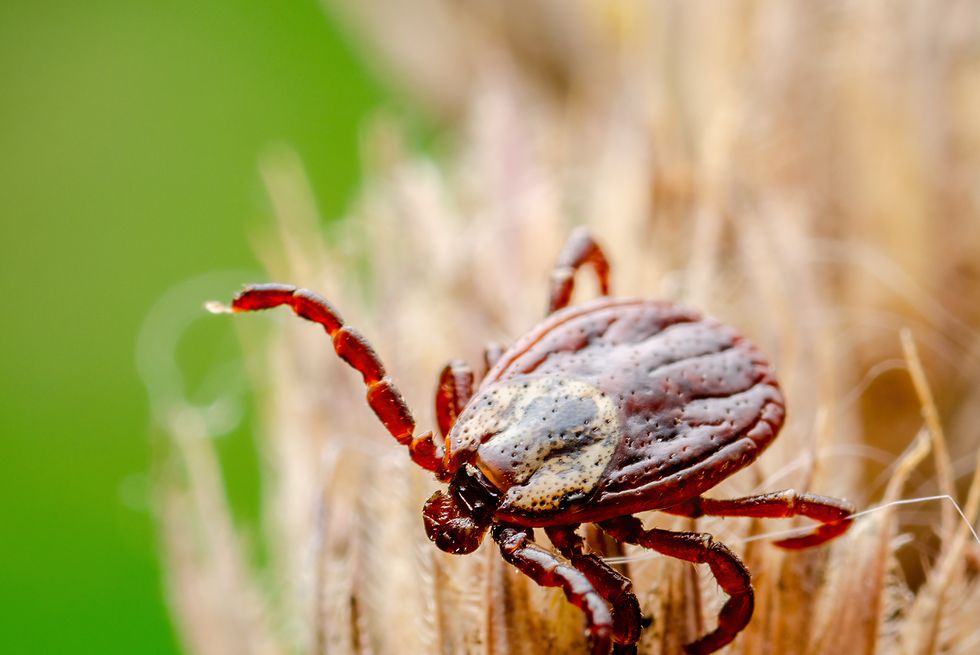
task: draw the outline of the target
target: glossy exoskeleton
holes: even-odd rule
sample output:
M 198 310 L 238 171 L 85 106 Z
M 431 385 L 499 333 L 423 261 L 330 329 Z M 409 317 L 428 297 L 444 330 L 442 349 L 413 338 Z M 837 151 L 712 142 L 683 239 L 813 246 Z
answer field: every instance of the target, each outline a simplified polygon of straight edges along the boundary
M 331 304 L 311 291 L 281 284 L 248 285 L 232 302 L 230 311 L 253 311 L 287 304 L 298 315 L 321 325 L 331 337 L 337 354 L 363 375 L 368 403 L 395 440 L 408 447 L 412 460 L 449 485 L 429 498 L 422 511 L 426 533 L 439 548 L 450 553 L 472 553 L 489 529 L 505 560 L 542 585 L 558 587 L 584 612 L 594 653 L 634 652 L 641 626 L 640 608 L 629 580 L 587 549 L 576 528 L 589 521 L 614 538 L 694 563 L 706 563 L 729 598 L 719 613 L 717 628 L 684 647 L 690 653 L 711 653 L 733 640 L 749 621 L 755 604 L 750 576 L 739 557 L 709 535 L 644 528 L 634 513 L 655 510 L 686 516 L 808 517 L 821 523 L 809 533 L 775 543 L 790 550 L 817 545 L 846 531 L 852 509 L 848 502 L 790 490 L 729 500 L 703 498 L 702 494 L 754 460 L 776 436 L 784 421 L 784 400 L 771 367 L 759 351 L 732 328 L 687 308 L 667 302 L 609 296 L 607 259 L 587 231 L 579 229 L 570 236 L 552 273 L 548 317 L 506 350 L 487 350 L 487 372 L 477 386 L 472 369 L 456 360 L 443 369 L 436 392 L 437 438 L 430 431 L 418 435 L 413 417 L 373 349 L 359 333 L 345 324 Z M 596 269 L 602 298 L 568 308 L 576 271 L 586 264 Z M 533 528 L 543 528 L 558 553 L 535 545 Z

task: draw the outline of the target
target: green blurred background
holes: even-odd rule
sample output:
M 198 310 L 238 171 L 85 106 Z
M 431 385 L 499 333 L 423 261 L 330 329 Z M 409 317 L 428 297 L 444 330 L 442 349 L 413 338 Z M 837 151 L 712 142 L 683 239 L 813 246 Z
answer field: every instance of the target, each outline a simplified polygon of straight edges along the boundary
M 174 653 L 180 648 L 166 608 L 150 495 L 151 459 L 163 436 L 151 437 L 148 400 L 135 366 L 135 339 L 150 309 L 167 291 L 183 281 L 212 271 L 259 270 L 249 240 L 271 215 L 256 164 L 268 145 L 284 142 L 294 147 L 306 164 L 323 216 L 340 215 L 356 187 L 358 126 L 385 98 L 337 25 L 314 0 L 195 2 L 35 2 L 7 0 L 0 4 L 0 207 L 2 211 L 2 383 L 0 475 L 0 651 L 7 653 Z M 254 531 L 258 494 L 248 421 L 222 439 L 221 450 L 241 525 Z M 225 321 L 195 330 L 181 342 L 180 359 L 191 381 L 204 378 L 215 361 L 238 357 L 231 329 Z

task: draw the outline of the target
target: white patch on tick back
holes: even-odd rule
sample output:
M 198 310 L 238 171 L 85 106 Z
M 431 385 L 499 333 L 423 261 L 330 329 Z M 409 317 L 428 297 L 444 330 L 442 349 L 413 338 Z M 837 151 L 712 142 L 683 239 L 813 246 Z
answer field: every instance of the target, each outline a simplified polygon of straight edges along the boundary
M 615 403 L 599 389 L 582 381 L 553 376 L 511 378 L 493 385 L 476 398 L 461 418 L 453 435 L 453 449 L 479 446 L 473 462 L 504 494 L 502 508 L 533 513 L 555 511 L 568 496 L 586 495 L 594 489 L 614 452 L 621 432 Z

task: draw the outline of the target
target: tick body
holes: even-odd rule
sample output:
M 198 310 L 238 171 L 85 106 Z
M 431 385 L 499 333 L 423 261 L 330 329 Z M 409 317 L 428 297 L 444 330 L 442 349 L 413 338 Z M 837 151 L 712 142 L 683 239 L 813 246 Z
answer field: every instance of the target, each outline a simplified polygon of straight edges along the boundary
M 533 527 L 599 521 L 629 513 L 666 508 L 705 491 L 751 461 L 771 442 L 783 422 L 783 399 L 770 368 L 758 351 L 730 328 L 675 304 L 640 300 L 603 298 L 555 313 L 514 345 L 488 374 L 449 435 L 450 466 L 469 460 L 504 494 L 495 518 Z
M 412 460 L 449 485 L 426 501 L 422 515 L 428 537 L 443 551 L 460 554 L 475 551 L 489 530 L 504 559 L 543 586 L 561 587 L 570 601 L 584 611 L 593 654 L 607 654 L 614 642 L 622 652 L 633 652 L 640 633 L 640 609 L 629 580 L 588 551 L 576 530 L 583 523 L 593 523 L 616 539 L 650 548 L 668 556 L 708 565 L 728 599 L 720 612 L 717 628 L 684 647 L 689 653 L 710 654 L 733 640 L 750 620 L 754 603 L 750 575 L 738 557 L 708 535 L 645 528 L 633 514 L 654 509 L 686 516 L 808 517 L 820 523 L 808 534 L 776 542 L 777 546 L 794 549 L 817 545 L 846 531 L 853 508 L 845 501 L 789 491 L 729 500 L 703 498 L 702 494 L 753 461 L 777 435 L 784 418 L 784 400 L 772 369 L 761 353 L 734 329 L 688 308 L 666 302 L 610 297 L 606 256 L 586 231 L 573 232 L 552 274 L 547 318 L 506 350 L 487 349 L 488 370 L 479 382 L 466 364 L 455 360 L 443 369 L 436 391 L 437 438 L 430 431 L 418 435 L 410 411 L 372 348 L 326 301 L 310 291 L 279 284 L 247 286 L 232 302 L 231 311 L 248 311 L 284 305 L 326 329 L 339 356 L 362 374 L 369 404 L 390 433 L 409 450 Z M 576 271 L 585 264 L 594 267 L 603 297 L 568 308 Z M 544 529 L 557 553 L 534 544 L 534 528 Z

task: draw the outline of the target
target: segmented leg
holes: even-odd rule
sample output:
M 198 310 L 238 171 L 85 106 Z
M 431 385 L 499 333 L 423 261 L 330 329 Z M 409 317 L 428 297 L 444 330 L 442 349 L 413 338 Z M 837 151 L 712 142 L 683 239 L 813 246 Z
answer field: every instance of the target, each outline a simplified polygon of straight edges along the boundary
M 211 310 L 240 312 L 262 310 L 287 304 L 298 316 L 321 325 L 331 337 L 336 354 L 362 375 L 367 391 L 367 402 L 389 433 L 400 443 L 408 447 L 413 461 L 440 477 L 444 477 L 441 454 L 435 446 L 431 431 L 419 436 L 414 435 L 415 421 L 400 392 L 386 375 L 384 367 L 375 351 L 361 334 L 346 324 L 329 302 L 312 291 L 282 284 L 248 285 L 234 297 L 230 309 L 210 303 Z
M 613 622 L 607 604 L 584 573 L 552 552 L 546 551 L 534 543 L 530 529 L 498 523 L 493 529 L 493 538 L 498 544 L 503 558 L 542 587 L 561 587 L 569 601 L 583 611 L 586 617 L 594 655 L 607 655 L 610 651 Z
M 446 437 L 454 424 L 458 416 L 473 393 L 474 375 L 469 366 L 460 360 L 453 360 L 442 370 L 435 398 L 435 408 L 438 427 L 442 437 Z
M 705 655 L 721 648 L 732 641 L 750 620 L 754 606 L 754 594 L 749 573 L 739 558 L 726 547 L 707 534 L 674 532 L 658 529 L 644 529 L 638 518 L 627 516 L 600 523 L 601 527 L 617 539 L 649 548 L 666 555 L 694 563 L 707 563 L 718 584 L 730 596 L 719 613 L 717 628 L 703 637 L 685 646 L 685 651 L 694 655 Z
M 632 584 L 630 580 L 612 568 L 599 557 L 591 553 L 585 554 L 583 547 L 583 539 L 575 532 L 576 526 L 546 527 L 546 533 L 553 544 L 563 556 L 570 560 L 573 566 L 583 572 L 602 597 L 611 605 L 613 613 L 613 640 L 619 644 L 633 645 L 639 638 L 641 617 L 639 603 L 632 589 Z
M 798 493 L 791 489 L 772 493 L 727 500 L 720 500 L 698 497 L 662 511 L 695 518 L 705 515 L 766 518 L 786 518 L 802 516 L 822 523 L 810 533 L 773 542 L 777 546 L 788 549 L 803 549 L 821 544 L 846 532 L 852 523 L 850 516 L 856 509 L 845 500 L 804 493 Z
M 577 270 L 586 264 L 591 264 L 595 270 L 599 283 L 601 295 L 609 295 L 609 264 L 602 250 L 596 243 L 587 229 L 581 226 L 571 233 L 560 254 L 551 275 L 548 314 L 553 313 L 569 304 L 574 285 L 574 277 Z
M 485 347 L 483 355 L 483 366 L 484 364 L 483 374 L 481 378 L 486 376 L 503 354 L 505 350 L 503 346 L 496 342 L 491 342 Z

